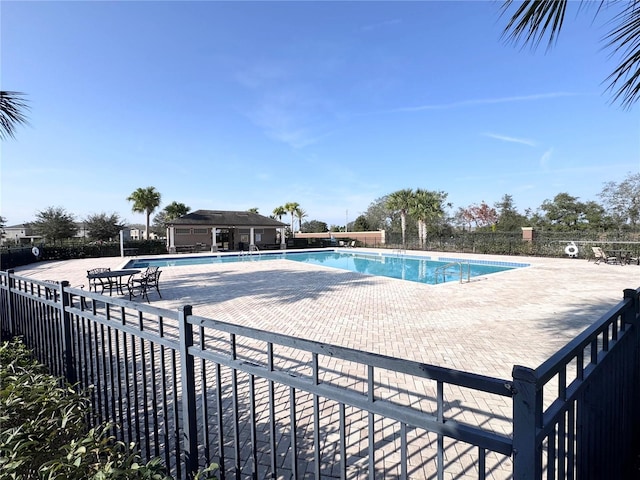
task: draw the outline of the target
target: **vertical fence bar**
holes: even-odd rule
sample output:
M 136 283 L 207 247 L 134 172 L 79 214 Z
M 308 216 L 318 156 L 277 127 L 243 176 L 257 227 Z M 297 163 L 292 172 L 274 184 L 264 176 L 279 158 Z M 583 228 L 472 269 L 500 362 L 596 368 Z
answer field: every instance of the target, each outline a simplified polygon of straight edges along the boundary
M 14 273 L 14 269 L 8 269 L 7 272 L 7 311 L 6 313 L 8 317 L 8 333 L 10 338 L 16 336 L 16 332 L 15 321 L 16 323 L 13 301 L 13 295 L 12 290 L 14 287 L 14 283 L 15 281 L 13 277 Z
M 182 448 L 184 453 L 185 465 L 188 479 L 192 479 L 195 473 L 198 469 L 198 457 L 196 395 L 195 376 L 195 366 L 194 357 L 189 354 L 188 350 L 194 344 L 193 327 L 188 321 L 188 317 L 192 315 L 192 306 L 187 305 L 180 308 L 178 317 L 179 329 L 180 358 L 182 387 L 182 398 L 183 444 Z
M 70 303 L 69 293 L 65 291 L 65 288 L 69 286 L 69 281 L 64 281 L 60 283 L 61 295 L 61 300 L 60 304 L 63 332 L 63 351 L 66 377 L 70 384 L 74 384 L 77 383 L 77 375 L 73 359 L 72 328 L 71 315 L 66 310 Z
M 541 447 L 536 443 L 537 430 L 540 418 L 539 413 L 542 408 L 536 385 L 535 371 L 526 367 L 515 365 L 512 374 L 514 380 L 513 387 L 513 478 L 520 480 L 539 480 L 542 475 L 542 462 Z

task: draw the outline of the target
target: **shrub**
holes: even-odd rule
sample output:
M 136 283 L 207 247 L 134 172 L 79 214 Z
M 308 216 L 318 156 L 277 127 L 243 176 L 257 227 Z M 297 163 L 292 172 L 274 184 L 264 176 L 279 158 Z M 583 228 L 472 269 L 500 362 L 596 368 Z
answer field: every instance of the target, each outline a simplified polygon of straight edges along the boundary
M 45 367 L 34 360 L 29 350 L 18 340 L 0 344 L 0 479 L 30 480 L 35 479 L 59 480 L 76 479 L 133 479 L 166 480 L 171 479 L 158 458 L 143 464 L 134 444 L 127 445 L 116 440 L 110 433 L 113 425 L 105 424 L 90 429 L 87 423 L 88 399 L 46 372 Z M 197 478 L 215 479 L 210 473 L 218 467 L 212 465 L 199 473 Z

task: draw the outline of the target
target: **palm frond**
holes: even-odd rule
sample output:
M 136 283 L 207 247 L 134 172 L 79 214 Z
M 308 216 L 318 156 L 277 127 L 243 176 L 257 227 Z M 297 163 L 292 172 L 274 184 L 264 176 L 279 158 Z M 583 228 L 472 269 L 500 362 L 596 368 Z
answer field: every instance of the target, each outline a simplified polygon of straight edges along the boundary
M 26 126 L 28 123 L 25 111 L 29 109 L 27 102 L 22 97 L 24 93 L 13 91 L 0 91 L 0 139 L 4 140 L 15 135 L 15 127 L 21 124 Z
M 518 8 L 509 21 L 502 36 L 515 43 L 522 41 L 526 44 L 532 44 L 536 49 L 548 33 L 549 38 L 547 48 L 549 48 L 555 44 L 563 23 L 568 0 L 526 0 L 519 2 L 512 0 L 505 0 L 501 8 L 503 15 L 510 10 L 512 5 L 516 3 L 520 4 Z
M 609 83 L 608 90 L 615 91 L 612 102 L 620 101 L 624 108 L 630 108 L 640 97 L 640 0 L 632 0 L 612 21 L 616 26 L 606 37 L 607 46 L 613 49 L 612 55 L 619 53 L 623 56 L 619 66 L 606 79 Z

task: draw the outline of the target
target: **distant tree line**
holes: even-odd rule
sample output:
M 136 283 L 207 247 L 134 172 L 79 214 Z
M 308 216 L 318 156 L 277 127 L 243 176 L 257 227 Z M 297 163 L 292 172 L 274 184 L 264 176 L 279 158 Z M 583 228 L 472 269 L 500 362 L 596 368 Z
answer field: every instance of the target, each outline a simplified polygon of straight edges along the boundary
M 296 231 L 315 233 L 334 231 L 366 231 L 384 229 L 390 236 L 397 235 L 405 246 L 410 238 L 412 244 L 424 245 L 428 237 L 450 235 L 459 232 L 518 232 L 523 227 L 532 227 L 540 231 L 553 232 L 564 232 L 568 231 L 638 233 L 640 229 L 640 173 L 630 173 L 620 182 L 607 181 L 598 195 L 600 201 L 582 201 L 566 192 L 559 193 L 551 199 L 546 199 L 536 210 L 528 209 L 523 213 L 517 210 L 512 194 L 504 194 L 500 201 L 491 206 L 484 201 L 458 208 L 451 214 L 446 213 L 452 208 L 446 192 L 420 188 L 397 190 L 374 200 L 365 211 L 347 225 L 337 226 L 316 219 L 305 221 L 308 215 L 298 202 L 289 202 L 274 209 L 270 217 L 280 220 L 287 214 L 290 218 L 287 235 L 292 235 Z M 36 219 L 31 225 L 36 234 L 53 243 L 74 237 L 79 229 L 74 215 L 60 207 L 49 207 L 36 213 Z M 84 220 L 84 227 L 90 240 L 99 241 L 117 240 L 119 232 L 125 225 L 117 213 L 103 213 L 88 215 Z M 148 233 L 150 217 L 160 206 L 161 195 L 154 187 L 138 188 L 127 199 L 133 203 L 132 211 L 145 213 Z M 192 209 L 183 203 L 173 201 L 158 212 L 153 219 L 154 231 L 162 237 L 170 221 L 186 214 Z M 0 216 L 0 232 L 7 221 Z M 258 214 L 257 207 L 248 210 Z

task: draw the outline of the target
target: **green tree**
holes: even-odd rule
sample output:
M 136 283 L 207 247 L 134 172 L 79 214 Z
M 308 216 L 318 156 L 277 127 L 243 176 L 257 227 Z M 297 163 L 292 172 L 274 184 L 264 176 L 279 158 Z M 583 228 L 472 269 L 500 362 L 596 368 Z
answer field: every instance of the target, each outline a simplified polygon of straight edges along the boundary
M 39 235 L 43 237 L 48 241 L 55 243 L 59 240 L 72 238 L 77 232 L 74 215 L 67 212 L 63 207 L 49 207 L 44 210 L 36 213 L 36 219 L 32 224 L 35 232 Z
M 305 210 L 299 207 L 298 206 L 295 210 L 295 215 L 298 220 L 299 228 L 299 229 L 302 233 L 303 230 L 303 219 L 307 217 L 308 216 Z
M 369 230 L 387 229 L 389 226 L 389 218 L 391 214 L 387 206 L 388 200 L 388 195 L 384 196 L 374 200 L 368 207 L 364 213 L 368 226 Z
M 387 203 L 387 207 L 391 210 L 400 214 L 401 220 L 402 242 L 403 247 L 406 246 L 406 218 L 409 211 L 414 203 L 414 193 L 412 189 L 403 189 L 392 193 L 388 196 Z
M 0 217 L 0 239 L 4 238 L 5 234 L 5 232 L 4 228 L 6 225 L 6 221 L 5 217 L 1 216 Z
M 253 207 L 246 210 L 250 213 L 260 214 L 259 213 L 259 208 L 257 207 Z
M 329 231 L 329 229 L 326 223 L 321 221 L 316 220 L 312 220 L 304 223 L 302 229 L 303 231 L 311 233 L 323 233 Z
M 607 47 L 612 49 L 613 56 L 621 55 L 620 65 L 605 80 L 609 82 L 608 90 L 613 91 L 613 101 L 620 101 L 623 107 L 628 108 L 640 98 L 640 0 L 630 0 L 626 2 L 611 2 L 603 0 L 599 2 L 570 2 L 566 0 L 505 0 L 502 6 L 503 15 L 508 13 L 513 5 L 515 9 L 502 35 L 515 43 L 522 41 L 537 47 L 548 33 L 548 49 L 555 44 L 562 27 L 568 5 L 578 6 L 578 12 L 585 5 L 592 3 L 599 5 L 595 14 L 612 13 L 608 22 L 611 26 L 610 32 L 604 37 Z
M 291 235 L 294 236 L 294 217 L 296 210 L 301 206 L 296 202 L 287 202 L 283 207 L 285 211 L 286 212 L 290 213 L 291 217 L 291 223 L 290 225 Z
M 90 239 L 102 241 L 107 241 L 112 240 L 118 237 L 120 230 L 124 228 L 123 222 L 117 214 L 113 213 L 109 215 L 105 213 L 98 214 L 90 215 L 85 219 L 85 225 L 88 231 L 88 235 Z
M 579 202 L 577 197 L 574 197 L 564 192 L 556 195 L 552 201 L 547 199 L 543 203 L 540 208 L 544 213 L 544 217 L 545 223 L 549 225 L 551 229 L 561 231 L 568 231 L 580 228 L 584 220 L 584 214 L 585 208 L 583 203 Z
M 618 183 L 611 181 L 605 183 L 603 189 L 598 195 L 603 200 L 605 209 L 612 219 L 618 229 L 622 229 L 626 226 L 630 226 L 635 232 L 640 224 L 640 173 L 628 173 L 626 177 L 622 182 Z
M 496 229 L 505 232 L 520 231 L 523 226 L 527 223 L 526 217 L 517 211 L 512 195 L 505 194 L 500 201 L 495 203 L 495 208 L 497 209 L 498 217 L 496 224 Z
M 365 215 L 359 215 L 356 219 L 353 224 L 352 230 L 356 232 L 367 231 L 370 229 L 369 224 Z
M 583 213 L 582 217 L 584 221 L 585 228 L 592 230 L 604 231 L 614 226 L 611 217 L 607 216 L 605 209 L 602 205 L 594 201 L 589 201 L 584 203 L 583 204 Z
M 24 125 L 28 124 L 25 112 L 30 108 L 23 98 L 24 94 L 20 92 L 10 91 L 0 91 L 0 139 L 5 140 L 10 137 L 13 138 L 15 135 L 15 130 L 18 125 Z
M 282 220 L 282 216 L 288 212 L 284 206 L 279 206 L 275 208 L 274 209 L 272 213 L 280 221 Z
M 126 199 L 133 203 L 132 211 L 136 213 L 144 213 L 146 217 L 146 223 L 145 238 L 148 240 L 149 236 L 150 216 L 159 206 L 161 202 L 161 194 L 152 186 L 145 188 L 138 188 Z

